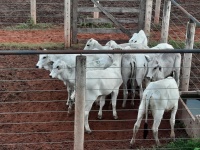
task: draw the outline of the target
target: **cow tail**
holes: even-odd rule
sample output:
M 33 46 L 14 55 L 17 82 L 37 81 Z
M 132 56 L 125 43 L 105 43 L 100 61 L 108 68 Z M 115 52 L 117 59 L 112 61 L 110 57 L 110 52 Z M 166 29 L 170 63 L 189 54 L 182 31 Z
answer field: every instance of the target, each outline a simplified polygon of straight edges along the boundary
M 131 68 L 131 73 L 130 77 L 131 85 L 131 89 L 135 88 L 133 87 L 135 78 L 135 65 L 132 61 L 130 64 Z
M 145 98 L 145 117 L 144 130 L 143 137 L 145 140 L 148 134 L 148 122 L 147 124 L 148 116 L 148 111 L 149 103 L 152 93 L 148 98 L 147 95 L 148 97 L 148 93 Z

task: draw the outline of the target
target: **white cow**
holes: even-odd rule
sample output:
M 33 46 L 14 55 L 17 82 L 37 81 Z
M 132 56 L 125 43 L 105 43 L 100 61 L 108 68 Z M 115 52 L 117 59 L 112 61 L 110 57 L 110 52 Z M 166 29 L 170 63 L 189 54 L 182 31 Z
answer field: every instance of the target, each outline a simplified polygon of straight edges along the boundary
M 181 68 L 181 54 L 179 53 L 162 53 L 157 55 L 155 56 L 157 57 L 153 57 L 153 59 L 148 62 L 148 71 L 146 77 L 150 80 L 157 81 L 155 80 L 163 79 L 173 74 L 174 77 L 179 87 L 180 66 Z
M 131 43 L 128 43 L 118 44 L 113 40 L 111 40 L 109 41 L 104 45 L 112 49 L 123 49 L 121 50 L 126 49 L 130 49 L 130 47 Z
M 92 38 L 90 39 L 89 39 L 85 45 L 84 49 L 82 50 L 113 50 L 107 46 L 103 46 L 96 40 Z
M 139 128 L 144 114 L 146 115 L 145 120 L 144 133 L 144 137 L 145 139 L 149 131 L 147 130 L 148 126 L 147 122 L 148 116 L 148 109 L 150 109 L 152 113 L 154 119 L 153 126 L 152 128 L 154 137 L 157 145 L 161 145 L 160 144 L 158 137 L 158 128 L 160 124 L 162 118 L 165 111 L 172 110 L 171 115 L 170 123 L 171 127 L 171 132 L 170 137 L 174 139 L 175 139 L 174 127 L 175 121 L 175 117 L 178 107 L 178 101 L 180 96 L 179 93 L 178 87 L 176 82 L 173 77 L 168 77 L 168 78 L 150 83 L 144 91 L 143 97 L 139 107 L 137 119 L 133 129 L 133 136 L 130 142 L 130 143 L 132 147 L 134 143 L 135 145 L 135 140 L 136 134 Z
M 143 92 L 142 83 L 145 78 L 147 72 L 147 68 L 148 60 L 150 59 L 148 55 L 144 54 L 124 54 L 122 58 L 122 70 L 123 88 L 123 100 L 122 107 L 124 107 L 126 106 L 126 102 L 128 94 L 127 85 L 128 80 L 131 79 L 132 103 L 130 104 L 134 105 L 135 90 L 138 85 L 139 89 L 140 97 L 141 99 L 142 97 Z
M 54 62 L 60 59 L 61 60 L 65 61 L 68 65 L 74 68 L 77 54 L 40 54 L 39 57 L 39 59 L 36 65 L 37 68 L 44 68 L 47 70 L 52 71 L 53 65 Z M 110 55 L 104 54 L 99 54 L 101 55 L 95 54 L 86 54 L 87 58 L 87 70 L 102 69 L 104 69 L 110 66 L 113 62 L 112 58 Z M 58 74 L 57 78 L 63 81 L 66 86 L 67 86 L 68 96 L 66 105 L 69 105 L 68 113 L 69 112 L 70 112 L 72 105 L 74 101 L 75 100 L 71 99 L 71 94 L 73 93 L 74 89 L 74 85 L 68 83 L 70 82 L 63 80 L 62 79 Z M 69 103 L 70 101 L 70 104 Z
M 122 70 L 123 88 L 123 102 L 122 107 L 125 107 L 128 94 L 127 83 L 129 79 L 135 79 L 131 81 L 132 94 L 132 98 L 133 99 L 134 99 L 135 91 L 136 86 L 139 86 L 140 90 L 140 96 L 142 96 L 143 91 L 142 86 L 142 82 L 146 74 L 147 70 L 147 62 L 150 58 L 147 59 L 148 55 L 140 54 L 124 54 L 122 58 Z M 119 44 L 112 40 L 111 40 L 105 44 L 108 46 L 113 49 L 117 49 L 116 48 L 125 50 L 128 49 L 146 49 L 150 47 L 144 45 L 147 43 L 127 43 L 130 44 L 125 46 L 127 47 L 123 47 Z M 147 40 L 146 36 L 141 36 L 145 38 L 144 39 L 142 42 Z M 134 105 L 134 101 L 132 100 L 132 104 L 133 105 Z M 136 81 L 134 80 L 136 79 Z
M 150 48 L 150 50 L 159 49 L 174 49 L 173 46 L 167 43 L 160 43 L 155 46 Z M 151 60 L 154 56 L 155 57 L 159 54 L 161 53 L 145 53 L 150 56 Z
M 167 43 L 160 43 L 155 46 L 150 48 L 153 49 L 173 49 L 175 48 L 171 45 Z
M 93 104 L 95 100 L 102 96 L 107 96 L 105 95 L 111 94 L 113 113 L 114 118 L 117 119 L 116 104 L 118 94 L 120 85 L 122 84 L 121 71 L 121 54 L 114 54 L 114 57 L 113 64 L 109 67 L 105 69 L 101 70 L 88 70 L 86 73 L 86 91 L 85 112 L 85 126 L 86 132 L 91 132 L 88 122 L 89 113 Z M 55 78 L 59 75 L 62 79 L 68 81 L 70 85 L 71 84 L 75 84 L 75 70 L 69 66 L 63 61 L 61 60 L 57 60 L 53 65 L 53 69 L 50 74 L 51 77 Z M 102 116 L 102 109 L 105 103 L 105 99 L 101 98 L 100 99 L 100 108 L 98 113 L 98 117 L 101 118 Z
M 134 33 L 130 40 L 129 39 L 129 43 L 143 44 L 143 46 L 148 46 L 148 40 L 144 31 L 142 30 L 141 29 L 138 33 Z
M 64 60 L 68 63 L 73 65 L 74 63 L 75 65 L 75 62 L 77 54 L 40 54 L 39 57 L 38 61 L 36 65 L 36 68 L 42 69 L 43 68 L 50 71 L 52 70 L 52 66 L 55 61 L 59 59 L 63 59 Z M 46 49 L 43 50 L 46 51 Z
M 122 83 L 121 70 L 121 54 L 114 54 L 113 61 L 114 61 L 112 65 L 104 70 L 95 70 L 87 71 L 86 76 L 86 89 L 87 89 L 86 93 L 85 112 L 85 126 L 86 132 L 90 133 L 91 131 L 88 122 L 89 113 L 91 109 L 92 105 L 97 98 L 102 95 L 106 96 L 107 95 L 111 94 L 112 105 L 113 111 L 113 115 L 114 119 L 117 119 L 118 118 L 116 110 L 116 106 L 117 98 L 119 91 L 119 89 Z M 100 119 L 102 116 L 102 109 L 105 103 L 105 99 L 100 101 L 100 109 L 98 115 Z
M 148 41 L 146 35 L 143 30 L 141 30 L 137 33 L 134 33 L 130 40 L 129 39 L 129 43 L 126 43 L 118 44 L 113 40 L 109 40 L 111 41 L 107 42 L 105 46 L 106 46 L 112 49 L 118 48 L 119 49 L 147 49 L 149 48 L 147 44 L 148 44 Z

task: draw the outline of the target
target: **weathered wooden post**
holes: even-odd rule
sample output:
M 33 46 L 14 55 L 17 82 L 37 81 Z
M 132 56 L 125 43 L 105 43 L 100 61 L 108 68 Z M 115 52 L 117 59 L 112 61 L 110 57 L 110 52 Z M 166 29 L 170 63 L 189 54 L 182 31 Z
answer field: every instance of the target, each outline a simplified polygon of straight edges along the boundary
M 146 0 L 146 5 L 145 20 L 145 24 L 144 31 L 148 39 L 149 39 L 150 34 L 151 22 L 152 12 L 152 8 L 153 0 Z
M 183 63 L 181 83 L 181 91 L 188 91 L 189 85 L 190 75 L 191 65 L 192 57 L 192 53 L 186 53 L 184 54 Z M 188 21 L 186 35 L 186 44 L 185 49 L 193 49 L 194 41 L 195 29 L 196 25 L 191 19 L 189 23 Z
M 75 112 L 74 129 L 74 150 L 84 150 L 84 123 L 85 105 L 85 94 L 86 76 L 86 56 L 77 56 L 76 61 L 76 79 L 75 92 L 76 90 L 75 99 Z
M 64 39 L 65 47 L 68 48 L 71 46 L 71 4 L 70 0 L 65 0 L 64 3 Z
M 75 44 L 77 43 L 77 35 L 78 31 L 77 27 L 78 15 L 78 0 L 73 0 L 72 3 L 72 9 L 73 7 L 72 12 L 72 43 Z
M 161 0 L 156 0 L 155 11 L 154 22 L 155 24 L 159 24 L 160 12 Z
M 32 19 L 34 24 L 36 24 L 36 0 L 30 0 L 31 5 L 30 3 L 31 11 L 31 19 Z
M 163 13 L 162 25 L 161 36 L 161 43 L 167 43 L 168 41 L 169 24 L 170 19 L 171 5 L 171 1 L 169 0 L 164 0 Z
M 97 18 L 95 19 L 99 18 L 99 12 L 94 12 L 93 14 L 93 18 Z M 95 5 L 94 3 L 94 7 L 98 7 Z M 98 3 L 100 2 L 98 1 L 97 1 Z
M 144 29 L 145 15 L 145 9 L 146 5 L 145 1 L 147 0 L 140 0 L 140 9 L 138 10 L 140 10 L 139 14 L 138 23 L 139 30 L 143 30 Z

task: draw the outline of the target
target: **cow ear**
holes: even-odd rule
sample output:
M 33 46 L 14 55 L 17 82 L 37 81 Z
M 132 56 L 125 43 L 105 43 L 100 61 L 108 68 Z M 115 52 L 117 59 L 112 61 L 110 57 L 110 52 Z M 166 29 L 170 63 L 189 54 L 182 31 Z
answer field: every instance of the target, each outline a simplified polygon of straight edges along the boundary
M 149 61 L 150 63 L 151 59 L 148 55 L 145 55 L 145 57 L 148 63 Z
M 71 73 L 73 69 L 71 65 L 66 65 L 68 72 L 70 72 Z

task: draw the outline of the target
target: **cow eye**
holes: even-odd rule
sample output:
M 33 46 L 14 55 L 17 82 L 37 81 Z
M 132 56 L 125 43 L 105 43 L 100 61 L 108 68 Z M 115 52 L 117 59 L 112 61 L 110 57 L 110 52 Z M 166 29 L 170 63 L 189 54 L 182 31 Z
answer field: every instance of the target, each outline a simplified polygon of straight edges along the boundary
M 158 69 L 157 68 L 157 66 L 152 69 L 154 70 Z
M 147 67 L 145 65 L 144 63 L 144 67 Z
M 51 61 L 49 63 L 50 65 L 54 65 L 52 64 L 55 62 Z
M 89 46 L 91 45 L 86 45 Z
M 60 67 L 59 66 L 55 67 L 59 70 L 60 70 Z
M 46 59 L 48 57 L 43 57 L 43 59 Z
M 135 44 L 137 41 L 134 41 Z

